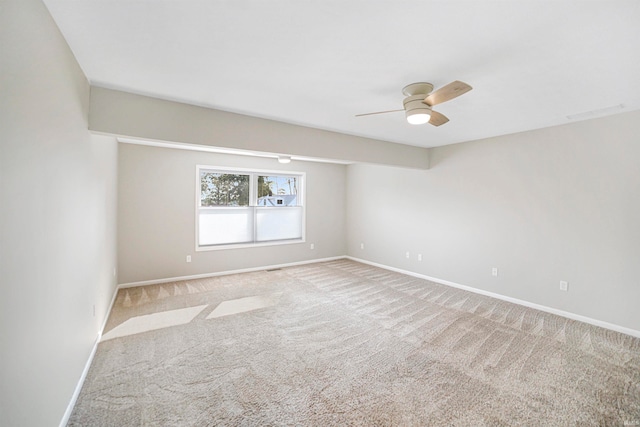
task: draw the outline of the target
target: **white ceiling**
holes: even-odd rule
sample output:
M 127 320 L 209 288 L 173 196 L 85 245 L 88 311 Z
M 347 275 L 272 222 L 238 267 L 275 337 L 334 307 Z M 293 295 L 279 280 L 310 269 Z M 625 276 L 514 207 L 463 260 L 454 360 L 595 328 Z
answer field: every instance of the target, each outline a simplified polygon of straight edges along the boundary
M 592 112 L 575 120 L 640 109 L 640 0 L 571 1 L 557 0 L 466 1 L 342 0 L 307 1 L 303 0 L 44 0 L 92 85 L 134 92 L 223 110 L 400 143 L 431 147 L 568 123 L 571 115 Z M 449 117 L 450 122 L 438 128 L 428 125 L 408 125 L 402 112 L 356 118 L 355 114 L 402 108 L 402 87 L 413 82 L 428 81 L 438 88 L 456 79 L 475 87 L 471 92 L 433 108 Z M 623 104 L 623 108 L 594 112 Z

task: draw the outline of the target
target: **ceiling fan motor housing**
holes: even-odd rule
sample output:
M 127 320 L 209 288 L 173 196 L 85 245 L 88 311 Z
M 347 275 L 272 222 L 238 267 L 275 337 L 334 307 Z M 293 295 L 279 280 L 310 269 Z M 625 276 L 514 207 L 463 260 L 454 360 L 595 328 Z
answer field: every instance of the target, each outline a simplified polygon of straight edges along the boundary
M 405 96 L 422 95 L 425 97 L 432 92 L 434 87 L 433 84 L 425 82 L 420 82 L 416 83 L 413 83 L 406 86 L 402 89 L 402 92 Z
M 406 97 L 403 102 L 405 110 L 405 114 L 408 121 L 413 124 L 419 124 L 428 122 L 431 115 L 431 108 L 423 102 L 426 94 L 418 94 Z M 418 115 L 425 118 L 421 120 L 417 121 L 417 117 L 413 117 Z
M 404 87 L 402 91 L 406 97 L 403 102 L 407 121 L 412 124 L 422 124 L 426 123 L 430 120 L 431 112 L 431 108 L 423 102 L 427 95 L 432 92 L 434 86 L 430 83 L 424 82 L 420 82 L 410 84 Z

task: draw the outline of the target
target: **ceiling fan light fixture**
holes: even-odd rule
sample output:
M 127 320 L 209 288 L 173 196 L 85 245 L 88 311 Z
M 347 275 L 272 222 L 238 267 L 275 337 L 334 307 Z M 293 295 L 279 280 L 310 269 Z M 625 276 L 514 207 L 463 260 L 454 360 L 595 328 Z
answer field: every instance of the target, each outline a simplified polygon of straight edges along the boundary
M 431 117 L 431 113 L 430 109 L 426 108 L 420 108 L 418 109 L 414 109 L 406 111 L 406 118 L 409 124 L 418 125 L 428 123 Z

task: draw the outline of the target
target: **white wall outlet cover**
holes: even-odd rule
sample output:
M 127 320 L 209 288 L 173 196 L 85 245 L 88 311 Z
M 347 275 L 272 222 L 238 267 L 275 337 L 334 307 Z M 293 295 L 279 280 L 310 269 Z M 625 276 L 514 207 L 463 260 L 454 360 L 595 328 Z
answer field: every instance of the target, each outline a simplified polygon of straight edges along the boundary
M 310 245 L 310 249 L 313 250 L 314 250 L 315 246 L 314 243 L 311 243 Z
M 497 277 L 498 275 L 498 268 L 492 268 L 492 276 L 493 276 Z
M 364 249 L 364 243 L 361 243 L 360 245 L 360 249 Z
M 568 282 L 564 281 L 560 281 L 560 290 L 563 291 L 568 291 Z
M 186 258 L 186 262 L 189 263 L 191 262 L 191 255 L 187 255 Z

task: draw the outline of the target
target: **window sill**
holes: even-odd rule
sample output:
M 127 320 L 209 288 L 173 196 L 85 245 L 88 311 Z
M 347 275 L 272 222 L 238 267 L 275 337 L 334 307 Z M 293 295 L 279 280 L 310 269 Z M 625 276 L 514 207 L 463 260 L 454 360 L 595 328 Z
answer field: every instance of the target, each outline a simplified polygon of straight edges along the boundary
M 250 243 L 228 244 L 223 245 L 219 245 L 201 246 L 197 245 L 195 249 L 196 252 L 213 251 L 219 250 L 240 249 L 282 245 L 297 244 L 305 243 L 306 239 L 302 238 L 300 239 L 294 239 L 271 241 L 266 242 Z

